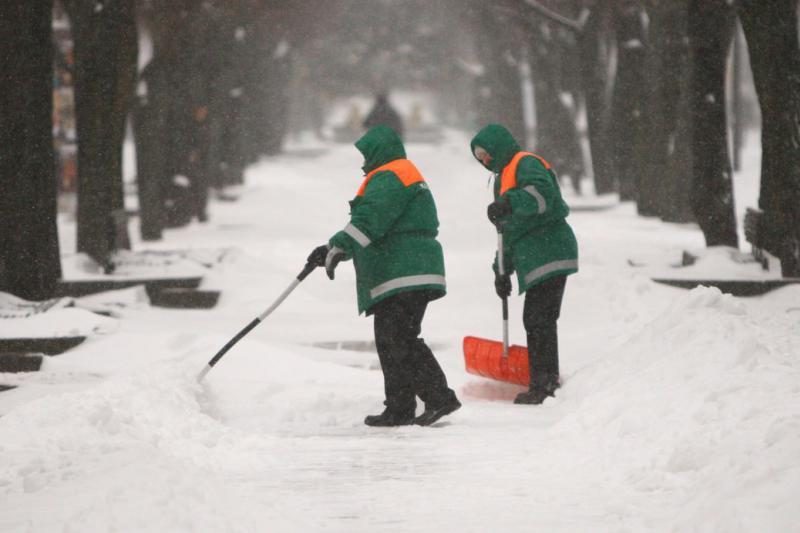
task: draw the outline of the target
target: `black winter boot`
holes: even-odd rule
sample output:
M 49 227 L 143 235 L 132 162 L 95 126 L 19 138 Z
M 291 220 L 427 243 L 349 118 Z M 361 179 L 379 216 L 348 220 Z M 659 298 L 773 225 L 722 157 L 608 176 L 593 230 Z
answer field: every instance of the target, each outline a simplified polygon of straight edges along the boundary
M 395 413 L 387 409 L 379 415 L 369 415 L 365 417 L 364 423 L 369 426 L 378 427 L 387 427 L 407 425 L 413 424 L 415 419 L 415 414 L 413 411 L 404 413 Z
M 534 377 L 528 391 L 518 394 L 513 402 L 517 404 L 539 405 L 548 397 L 554 397 L 555 390 L 560 387 L 558 375 L 543 374 Z
M 453 395 L 448 401 L 443 404 L 433 407 L 426 406 L 425 411 L 418 417 L 414 421 L 415 424 L 422 426 L 428 426 L 434 423 L 444 416 L 448 415 L 457 410 L 461 407 L 461 404 L 457 398 Z

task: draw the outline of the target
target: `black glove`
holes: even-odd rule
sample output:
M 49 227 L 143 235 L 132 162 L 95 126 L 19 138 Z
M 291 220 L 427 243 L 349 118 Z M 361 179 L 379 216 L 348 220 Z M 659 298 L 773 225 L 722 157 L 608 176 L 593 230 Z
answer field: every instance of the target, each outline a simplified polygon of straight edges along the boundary
M 316 247 L 307 258 L 307 263 L 314 265 L 316 267 L 324 266 L 325 264 L 326 257 L 330 248 L 327 244 Z
M 492 224 L 497 225 L 501 219 L 512 213 L 512 207 L 510 201 L 507 199 L 502 197 L 487 206 L 487 215 Z
M 341 262 L 345 257 L 344 251 L 339 248 L 334 246 L 327 252 L 326 257 L 324 262 L 326 270 L 326 273 L 330 280 L 333 280 L 335 276 L 334 272 L 339 262 Z
M 496 274 L 495 279 L 495 288 L 497 295 L 501 298 L 506 298 L 510 296 L 512 288 L 510 277 L 508 274 Z

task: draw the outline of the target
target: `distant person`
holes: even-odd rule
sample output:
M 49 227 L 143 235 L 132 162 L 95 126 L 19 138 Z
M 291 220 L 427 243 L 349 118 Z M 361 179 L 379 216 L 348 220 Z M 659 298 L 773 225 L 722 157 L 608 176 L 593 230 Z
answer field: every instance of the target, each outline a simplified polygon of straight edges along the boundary
M 402 120 L 399 114 L 388 101 L 388 95 L 385 93 L 380 93 L 376 96 L 375 103 L 364 120 L 363 126 L 366 130 L 379 125 L 386 126 L 394 130 L 402 138 L 404 133 Z
M 516 271 L 519 293 L 525 293 L 523 321 L 527 336 L 530 378 L 529 390 L 516 396 L 514 404 L 540 404 L 560 387 L 557 327 L 567 276 L 578 271 L 578 251 L 576 238 L 566 219 L 570 210 L 562 198 L 556 175 L 547 161 L 532 153 L 523 151 L 507 128 L 497 124 L 490 124 L 482 129 L 471 141 L 472 154 L 486 168 L 495 174 L 494 189 L 495 201 L 488 206 L 487 213 L 489 219 L 503 234 L 504 274 L 499 274 L 497 257 L 494 264 L 496 293 L 502 298 L 510 296 L 512 286 L 509 273 Z
M 437 237 L 439 225 L 435 203 L 428 185 L 413 163 L 407 159 L 403 144 L 397 133 L 387 126 L 375 126 L 354 144 L 364 157 L 363 171 L 366 175 L 355 197 L 350 203 L 350 222 L 326 243 L 314 249 L 307 259 L 310 263 L 325 267 L 329 278 L 334 280 L 334 271 L 339 261 L 353 259 L 356 273 L 358 312 L 374 316 L 375 343 L 383 372 L 386 408 L 382 414 L 366 416 L 364 423 L 371 426 L 430 425 L 461 406 L 431 350 L 420 336 L 422 322 L 428 303 L 445 295 L 446 291 L 443 252 Z M 415 417 L 417 395 L 426 405 L 421 416 Z

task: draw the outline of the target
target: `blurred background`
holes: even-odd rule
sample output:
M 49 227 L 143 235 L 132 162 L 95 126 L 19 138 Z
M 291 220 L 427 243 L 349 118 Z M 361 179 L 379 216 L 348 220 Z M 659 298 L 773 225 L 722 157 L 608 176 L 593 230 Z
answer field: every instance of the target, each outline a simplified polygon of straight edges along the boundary
M 309 156 L 329 143 L 353 143 L 371 122 L 397 120 L 406 142 L 440 143 L 451 130 L 471 134 L 490 121 L 505 124 L 526 147 L 544 155 L 558 171 L 563 187 L 576 195 L 617 195 L 620 201 L 635 202 L 639 214 L 674 222 L 697 222 L 709 245 L 739 246 L 731 177 L 746 139 L 765 141 L 758 213 L 751 239 L 781 258 L 786 275 L 796 275 L 800 261 L 800 172 L 798 120 L 800 114 L 797 1 L 658 0 L 297 0 L 50 0 L 0 7 L 1 49 L 6 60 L 0 81 L 4 121 L 2 179 L 8 189 L 0 208 L 10 222 L 0 234 L 5 253 L 0 268 L 0 288 L 38 297 L 49 294 L 60 274 L 54 205 L 77 222 L 77 249 L 107 267 L 114 250 L 130 248 L 127 217 L 139 215 L 142 240 L 159 240 L 164 229 L 208 220 L 208 197 L 236 201 L 247 165 L 290 149 Z

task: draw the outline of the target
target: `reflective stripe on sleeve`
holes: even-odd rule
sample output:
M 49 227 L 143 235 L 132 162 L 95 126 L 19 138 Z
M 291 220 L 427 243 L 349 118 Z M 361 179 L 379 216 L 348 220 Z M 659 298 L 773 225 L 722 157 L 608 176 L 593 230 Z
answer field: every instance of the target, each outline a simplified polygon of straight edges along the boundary
M 524 186 L 523 190 L 529 193 L 537 201 L 538 207 L 538 214 L 544 213 L 546 209 L 546 203 L 545 199 L 541 193 L 532 185 Z
M 571 260 L 560 260 L 545 264 L 527 273 L 524 278 L 525 283 L 527 284 L 543 276 L 553 272 L 561 270 L 578 269 L 578 262 L 575 258 Z
M 423 275 L 415 275 L 396 278 L 383 283 L 371 289 L 370 294 L 370 298 L 375 298 L 395 289 L 423 285 L 439 285 L 446 286 L 445 277 L 441 275 L 429 274 Z
M 366 247 L 371 244 L 371 240 L 362 232 L 355 226 L 350 222 L 344 229 L 343 231 L 350 236 L 363 247 Z

